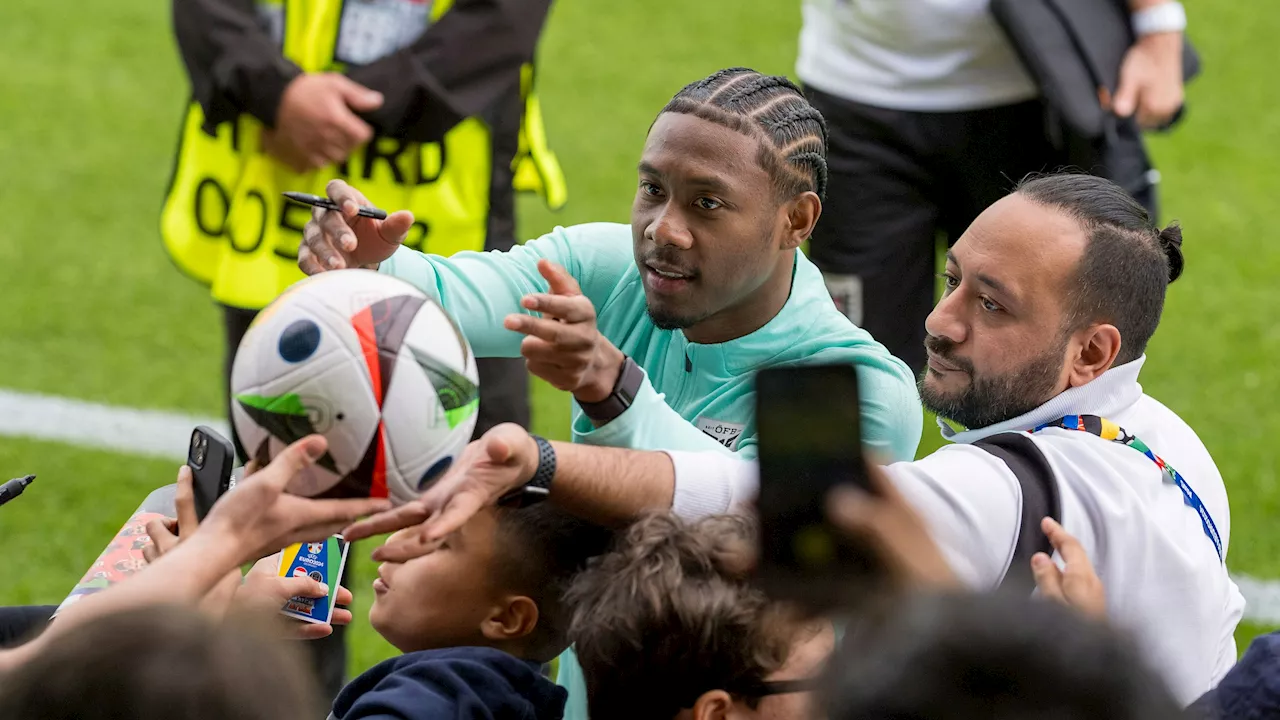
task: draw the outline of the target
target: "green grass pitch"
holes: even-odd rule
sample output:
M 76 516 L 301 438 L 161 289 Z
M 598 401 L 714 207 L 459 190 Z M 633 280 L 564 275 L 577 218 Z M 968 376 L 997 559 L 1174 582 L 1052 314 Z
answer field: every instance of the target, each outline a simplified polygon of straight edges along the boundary
M 83 3 L 6 0 L 0 12 L 0 235 L 0 386 L 133 406 L 168 408 L 208 414 L 220 412 L 221 321 L 206 293 L 172 267 L 159 245 L 157 219 L 187 90 L 170 32 L 167 4 L 144 0 Z M 1280 15 L 1255 4 L 1189 0 L 1192 34 L 1205 59 L 1205 74 L 1190 88 L 1188 120 L 1176 134 L 1150 143 L 1162 172 L 1165 215 L 1184 224 L 1188 273 L 1174 286 L 1142 380 L 1148 390 L 1195 425 L 1224 472 L 1233 501 L 1231 568 L 1259 577 L 1280 578 L 1277 467 L 1280 418 L 1270 405 L 1280 394 L 1280 323 L 1274 317 L 1280 305 L 1280 232 L 1265 215 L 1280 192 L 1280 115 L 1274 111 L 1274 38 L 1280 35 Z M 746 65 L 774 73 L 791 72 L 799 23 L 799 2 L 709 0 L 701 3 L 596 3 L 569 0 L 556 5 L 542 44 L 540 78 L 550 135 L 569 176 L 571 204 L 556 215 L 527 199 L 521 201 L 521 234 L 530 238 L 557 224 L 626 219 L 634 187 L 634 165 L 653 114 L 680 86 L 722 66 Z M 149 489 L 172 480 L 175 468 L 168 463 L 39 442 L 0 437 L 0 477 L 37 472 L 41 482 L 0 516 L 0 535 L 10 569 L 0 590 L 0 604 L 58 602 Z M 372 565 L 358 560 L 352 670 L 361 669 L 392 652 L 363 622 Z M 535 393 L 537 429 L 555 438 L 567 435 L 567 398 L 541 385 Z M 939 444 L 927 430 L 925 450 Z M 1260 630 L 1244 626 L 1242 641 Z

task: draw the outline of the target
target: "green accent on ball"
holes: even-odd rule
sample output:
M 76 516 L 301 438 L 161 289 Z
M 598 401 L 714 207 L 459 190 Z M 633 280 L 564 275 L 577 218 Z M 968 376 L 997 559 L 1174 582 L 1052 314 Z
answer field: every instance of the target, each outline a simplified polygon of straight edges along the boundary
M 271 436 L 288 445 L 316 432 L 309 414 L 298 395 L 293 393 L 272 397 L 245 394 L 236 396 L 236 400 L 248 416 Z M 340 474 L 331 453 L 327 452 L 317 460 L 317 464 L 335 474 Z M 265 453 L 265 443 L 259 450 Z
M 445 410 L 445 416 L 451 430 L 455 428 L 467 419 L 478 412 L 479 400 L 474 400 L 463 406 Z
M 246 394 L 235 397 L 242 406 L 247 406 L 275 414 L 307 417 L 308 413 L 297 394 L 288 394 L 271 397 Z
M 436 391 L 439 402 L 452 429 L 478 411 L 479 387 L 461 372 L 446 365 L 437 359 L 410 346 L 411 353 Z

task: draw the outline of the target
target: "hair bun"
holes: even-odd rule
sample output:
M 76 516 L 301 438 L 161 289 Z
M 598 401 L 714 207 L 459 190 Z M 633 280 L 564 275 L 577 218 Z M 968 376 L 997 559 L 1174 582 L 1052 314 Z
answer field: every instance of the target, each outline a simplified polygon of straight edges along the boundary
M 1177 224 L 1170 224 L 1158 233 L 1158 237 L 1160 246 L 1167 259 L 1169 270 L 1169 283 L 1175 282 L 1181 275 L 1184 268 L 1184 259 L 1182 251 L 1182 230 Z

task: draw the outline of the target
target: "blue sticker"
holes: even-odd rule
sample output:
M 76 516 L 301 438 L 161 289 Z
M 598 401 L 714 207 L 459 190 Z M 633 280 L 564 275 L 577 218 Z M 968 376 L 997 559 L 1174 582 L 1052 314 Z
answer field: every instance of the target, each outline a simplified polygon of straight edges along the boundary
M 304 361 L 314 353 L 320 342 L 320 328 L 314 321 L 303 319 L 292 323 L 282 332 L 278 345 L 278 350 L 282 358 L 291 363 L 296 363 Z
M 450 467 L 453 461 L 452 456 L 446 456 L 435 463 L 423 474 L 418 484 L 418 489 L 422 490 L 432 483 Z

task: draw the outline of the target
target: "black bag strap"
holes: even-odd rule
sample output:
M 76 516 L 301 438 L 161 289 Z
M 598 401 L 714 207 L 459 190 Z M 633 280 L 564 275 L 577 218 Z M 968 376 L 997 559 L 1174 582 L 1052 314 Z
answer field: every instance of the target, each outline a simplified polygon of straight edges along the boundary
M 990 436 L 971 444 L 1004 461 L 1022 488 L 1021 522 L 1010 563 L 998 588 L 1029 594 L 1036 588 L 1029 560 L 1037 552 L 1053 553 L 1053 547 L 1040 528 L 1041 520 L 1046 516 L 1062 522 L 1061 500 L 1056 477 L 1046 458 L 1030 437 L 1026 433 L 1008 432 Z

